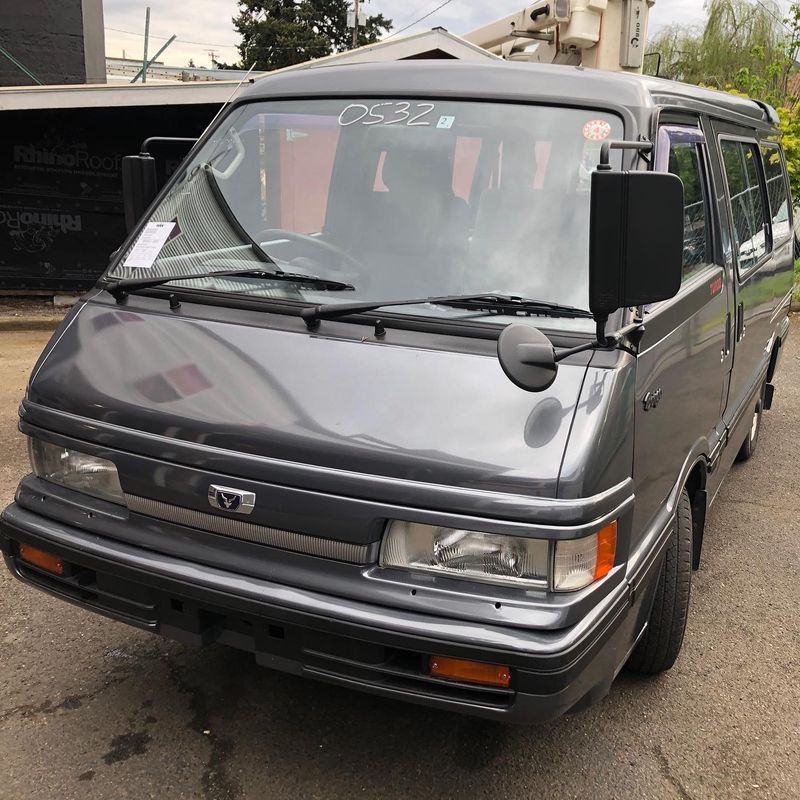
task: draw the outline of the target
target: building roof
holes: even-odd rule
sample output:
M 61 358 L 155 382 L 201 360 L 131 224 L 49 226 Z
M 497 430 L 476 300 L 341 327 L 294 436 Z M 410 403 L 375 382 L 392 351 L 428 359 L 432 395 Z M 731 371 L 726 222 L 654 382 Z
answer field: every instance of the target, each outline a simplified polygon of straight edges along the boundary
M 199 104 L 205 103 L 221 104 L 227 101 L 238 85 L 239 81 L 218 81 L 163 84 L 138 84 L 115 85 L 99 84 L 89 85 L 0 87 L 0 111 L 94 107 L 148 106 Z
M 312 60 L 278 70 L 270 74 L 280 73 L 324 66 L 418 59 L 456 59 L 462 61 L 500 61 L 498 57 L 441 27 L 402 36 L 390 36 L 375 43 Z

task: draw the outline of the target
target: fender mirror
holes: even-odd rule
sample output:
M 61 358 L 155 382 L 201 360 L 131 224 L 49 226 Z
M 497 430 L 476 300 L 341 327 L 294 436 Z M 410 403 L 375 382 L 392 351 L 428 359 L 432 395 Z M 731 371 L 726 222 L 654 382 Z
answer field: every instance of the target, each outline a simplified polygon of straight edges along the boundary
M 122 172 L 123 200 L 126 228 L 130 232 L 152 202 L 158 190 L 158 185 L 155 159 L 145 152 L 139 155 L 122 157 Z
M 669 173 L 636 171 L 613 171 L 602 165 L 592 175 L 591 193 L 589 306 L 599 327 L 605 324 L 609 315 L 620 308 L 644 305 L 668 299 L 676 295 L 681 285 L 684 229 L 684 194 L 681 179 Z
M 507 377 L 520 388 L 532 392 L 544 391 L 552 385 L 556 377 L 558 369 L 554 347 L 548 337 L 538 329 L 526 324 L 510 324 L 502 330 L 498 342 L 498 356 L 500 364 Z

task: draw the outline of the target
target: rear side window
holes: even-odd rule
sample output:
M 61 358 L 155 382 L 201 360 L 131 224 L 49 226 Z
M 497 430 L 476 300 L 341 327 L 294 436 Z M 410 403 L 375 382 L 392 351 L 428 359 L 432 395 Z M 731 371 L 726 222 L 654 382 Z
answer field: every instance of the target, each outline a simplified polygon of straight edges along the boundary
M 706 200 L 702 164 L 698 142 L 675 142 L 670 147 L 668 170 L 682 179 L 684 187 L 684 236 L 683 259 L 683 279 L 685 280 L 710 261 L 708 250 L 708 208 Z
M 791 231 L 788 194 L 782 152 L 778 144 L 762 144 L 761 149 L 764 166 L 770 215 L 772 224 L 772 237 L 775 244 L 784 240 L 790 235 Z
M 762 159 L 756 143 L 727 140 L 721 140 L 721 149 L 729 190 L 734 230 L 735 244 L 740 272 L 745 272 L 757 264 L 768 251 L 768 241 L 769 223 L 764 204 L 758 164 Z

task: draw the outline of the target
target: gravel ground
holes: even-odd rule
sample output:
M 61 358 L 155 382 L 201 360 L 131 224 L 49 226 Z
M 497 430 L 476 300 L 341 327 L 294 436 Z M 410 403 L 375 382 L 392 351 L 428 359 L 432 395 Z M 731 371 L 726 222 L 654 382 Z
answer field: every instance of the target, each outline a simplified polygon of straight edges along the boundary
M 51 297 L 0 297 L 0 326 L 13 320 L 19 319 L 52 320 L 54 325 L 65 315 L 65 308 L 55 308 Z
M 756 458 L 731 472 L 709 517 L 702 568 L 695 576 L 687 638 L 679 661 L 670 673 L 650 681 L 622 674 L 606 699 L 590 710 L 545 727 L 509 728 L 345 691 L 257 667 L 249 655 L 219 647 L 196 650 L 140 632 L 57 601 L 15 582 L 3 569 L 0 578 L 0 798 L 203 798 L 207 800 L 292 797 L 322 798 L 439 796 L 565 798 L 800 798 L 800 527 L 798 523 L 800 454 L 800 321 L 796 317 L 779 378 L 775 407 L 766 415 Z M 32 364 L 48 338 L 47 332 L 0 332 L 0 503 L 7 503 L 27 466 L 23 439 L 16 429 L 16 409 Z

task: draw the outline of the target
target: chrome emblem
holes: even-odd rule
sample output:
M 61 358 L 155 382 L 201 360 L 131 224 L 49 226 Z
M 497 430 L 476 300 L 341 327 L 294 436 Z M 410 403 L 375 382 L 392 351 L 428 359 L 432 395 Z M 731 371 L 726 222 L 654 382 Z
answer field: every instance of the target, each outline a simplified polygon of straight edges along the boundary
M 250 514 L 254 509 L 256 497 L 254 493 L 217 485 L 210 485 L 208 492 L 208 496 L 209 504 L 215 508 L 229 513 Z

